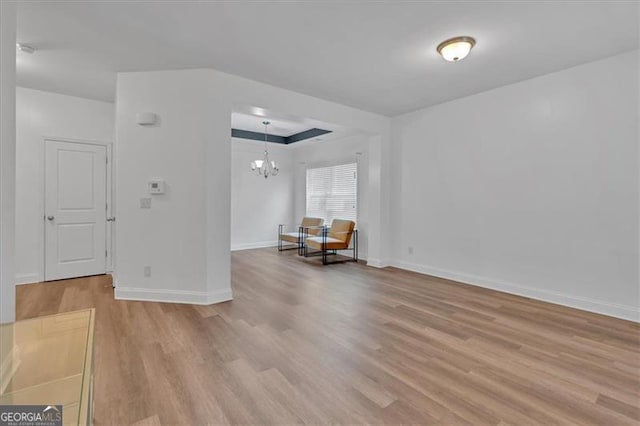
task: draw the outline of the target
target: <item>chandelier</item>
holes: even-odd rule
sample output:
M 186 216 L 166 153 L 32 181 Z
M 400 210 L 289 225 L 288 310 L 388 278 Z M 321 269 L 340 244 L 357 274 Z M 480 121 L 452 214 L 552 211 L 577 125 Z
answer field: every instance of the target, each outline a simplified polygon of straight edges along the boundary
M 267 126 L 271 123 L 268 121 L 264 121 L 263 123 L 265 127 L 265 144 L 264 157 L 260 160 L 256 160 L 251 162 L 251 169 L 257 176 L 262 176 L 266 179 L 271 175 L 276 177 L 279 171 L 278 163 L 274 161 L 270 161 L 269 158 L 267 146 Z

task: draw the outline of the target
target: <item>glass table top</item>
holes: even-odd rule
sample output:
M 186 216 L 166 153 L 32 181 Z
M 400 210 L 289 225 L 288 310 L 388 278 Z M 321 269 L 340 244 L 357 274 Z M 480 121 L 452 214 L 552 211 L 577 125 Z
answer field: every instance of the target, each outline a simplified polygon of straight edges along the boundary
M 0 404 L 23 405 L 63 405 L 63 423 L 68 424 L 78 424 L 85 374 L 91 374 L 87 354 L 92 338 L 92 327 L 93 309 L 86 310 L 41 317 L 0 325 L 1 373 Z

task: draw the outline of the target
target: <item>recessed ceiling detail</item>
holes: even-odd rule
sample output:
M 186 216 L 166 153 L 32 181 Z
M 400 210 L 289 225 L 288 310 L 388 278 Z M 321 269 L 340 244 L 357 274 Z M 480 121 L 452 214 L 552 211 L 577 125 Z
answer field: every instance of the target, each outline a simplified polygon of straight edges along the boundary
M 267 141 L 274 143 L 284 144 L 286 145 L 317 137 L 326 134 L 331 133 L 331 131 L 317 128 L 313 128 L 288 136 L 281 136 L 269 134 L 267 136 Z M 251 140 L 264 141 L 264 133 L 231 128 L 231 136 L 235 138 L 247 139 Z

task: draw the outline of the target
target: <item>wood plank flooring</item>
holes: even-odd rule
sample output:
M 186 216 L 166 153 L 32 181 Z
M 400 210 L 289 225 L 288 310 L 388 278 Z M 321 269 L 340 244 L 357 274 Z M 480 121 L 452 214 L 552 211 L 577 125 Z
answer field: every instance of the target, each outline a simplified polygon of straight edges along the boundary
M 109 276 L 17 286 L 17 313 L 19 319 L 91 307 L 96 307 L 95 423 L 99 424 L 328 424 L 589 424 L 612 425 L 640 424 L 640 328 L 638 324 L 395 269 L 380 270 L 353 263 L 324 266 L 298 259 L 295 253 L 263 249 L 232 253 L 233 301 L 210 306 L 115 301 Z

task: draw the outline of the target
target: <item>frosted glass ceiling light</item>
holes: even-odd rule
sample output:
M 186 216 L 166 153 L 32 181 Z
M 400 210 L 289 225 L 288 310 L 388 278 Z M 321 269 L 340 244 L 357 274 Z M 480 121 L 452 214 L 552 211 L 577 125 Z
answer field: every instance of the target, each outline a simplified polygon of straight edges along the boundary
M 274 161 L 269 160 L 267 145 L 267 126 L 271 123 L 265 120 L 263 123 L 265 127 L 265 141 L 264 145 L 265 147 L 263 159 L 257 160 L 251 162 L 251 169 L 257 176 L 262 176 L 266 179 L 270 176 L 276 176 L 279 171 L 278 163 Z
M 463 59 L 470 53 L 471 49 L 475 46 L 476 42 L 474 38 L 467 36 L 461 36 L 446 40 L 439 44 L 437 48 L 438 53 L 447 61 L 455 62 Z

